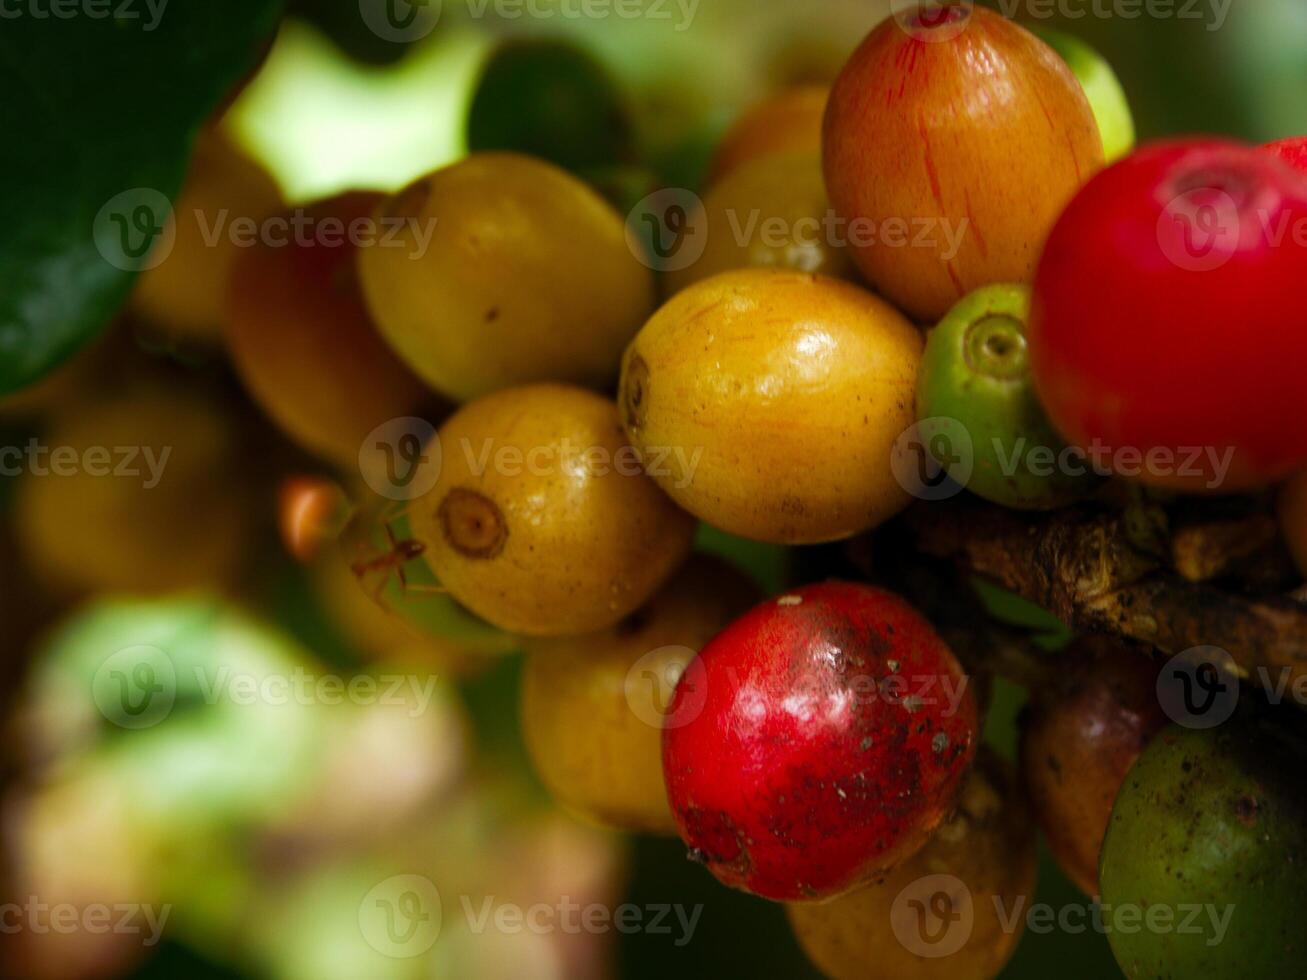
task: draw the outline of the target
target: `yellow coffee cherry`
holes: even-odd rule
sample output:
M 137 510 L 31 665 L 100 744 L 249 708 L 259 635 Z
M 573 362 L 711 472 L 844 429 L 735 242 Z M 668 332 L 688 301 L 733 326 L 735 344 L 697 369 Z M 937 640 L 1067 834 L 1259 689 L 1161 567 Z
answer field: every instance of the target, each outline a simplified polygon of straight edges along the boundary
M 438 391 L 462 401 L 506 387 L 544 380 L 599 387 L 612 383 L 622 351 L 654 304 L 653 274 L 627 245 L 625 220 L 589 186 L 549 163 L 512 153 L 475 154 L 419 180 L 381 206 L 377 222 L 395 237 L 360 251 L 359 263 L 366 300 L 382 333 L 411 367 Z
M 821 276 L 774 270 L 746 270 L 722 274 L 691 286 L 673 297 L 643 328 L 625 355 L 620 398 L 627 434 L 666 493 L 701 520 L 735 535 L 784 544 L 814 543 L 842 539 L 875 526 L 899 511 L 910 499 L 891 469 L 892 450 L 897 437 L 914 423 L 915 386 L 924 341 L 916 329 L 888 304 L 858 286 Z
M 689 554 L 695 525 L 642 471 L 636 453 L 625 441 L 614 403 L 590 391 L 562 385 L 531 385 L 495 393 L 464 406 L 445 423 L 413 483 L 425 485 L 427 468 L 439 469 L 433 489 L 410 504 L 408 515 L 413 537 L 425 548 L 424 557 L 439 581 L 463 605 L 497 627 L 527 635 L 577 635 L 610 627 L 645 602 Z
M 714 557 L 693 557 L 652 600 L 612 628 L 582 637 L 529 640 L 522 686 L 523 737 L 538 774 L 555 798 L 570 810 L 591 821 L 622 830 L 672 834 L 677 830 L 666 796 L 661 763 L 661 734 L 670 697 L 687 664 L 704 644 L 759 598 L 756 587 L 736 569 Z

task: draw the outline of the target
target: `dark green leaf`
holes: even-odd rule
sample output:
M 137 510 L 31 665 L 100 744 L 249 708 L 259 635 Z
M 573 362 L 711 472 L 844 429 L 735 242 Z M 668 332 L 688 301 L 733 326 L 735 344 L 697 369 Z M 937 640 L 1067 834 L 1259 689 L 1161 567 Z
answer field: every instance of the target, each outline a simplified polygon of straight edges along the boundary
M 190 147 L 200 126 L 256 64 L 277 21 L 281 0 L 79 0 L 73 3 L 23 4 L 6 8 L 0 39 L 0 124 L 4 142 L 0 164 L 0 394 L 12 391 L 40 378 L 98 332 L 124 302 L 155 230 L 163 227 L 182 180 Z

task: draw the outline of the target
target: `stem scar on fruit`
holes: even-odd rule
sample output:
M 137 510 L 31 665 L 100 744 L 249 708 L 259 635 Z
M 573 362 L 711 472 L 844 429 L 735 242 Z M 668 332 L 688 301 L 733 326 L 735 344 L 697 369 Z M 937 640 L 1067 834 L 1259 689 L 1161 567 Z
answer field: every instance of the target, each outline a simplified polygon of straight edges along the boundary
M 643 357 L 637 354 L 630 361 L 627 372 L 626 395 L 623 404 L 627 426 L 632 429 L 639 429 L 643 422 L 643 410 L 645 403 L 650 371 L 647 363 Z
M 482 494 L 465 488 L 455 488 L 449 492 L 441 502 L 438 513 L 441 529 L 450 546 L 467 558 L 481 560 L 494 558 L 501 552 L 508 537 L 508 528 L 498 505 Z

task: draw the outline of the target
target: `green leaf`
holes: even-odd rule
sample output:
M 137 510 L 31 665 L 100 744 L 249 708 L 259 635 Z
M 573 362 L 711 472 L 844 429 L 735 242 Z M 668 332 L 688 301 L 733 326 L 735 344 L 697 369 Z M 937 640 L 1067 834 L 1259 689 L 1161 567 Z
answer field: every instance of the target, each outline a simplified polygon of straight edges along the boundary
M 74 4 L 21 5 L 7 12 L 0 35 L 0 128 L 5 140 L 0 160 L 0 395 L 39 379 L 96 334 L 123 304 L 181 185 L 190 148 L 201 125 L 257 62 L 278 20 L 281 0 L 130 0 L 83 0 Z

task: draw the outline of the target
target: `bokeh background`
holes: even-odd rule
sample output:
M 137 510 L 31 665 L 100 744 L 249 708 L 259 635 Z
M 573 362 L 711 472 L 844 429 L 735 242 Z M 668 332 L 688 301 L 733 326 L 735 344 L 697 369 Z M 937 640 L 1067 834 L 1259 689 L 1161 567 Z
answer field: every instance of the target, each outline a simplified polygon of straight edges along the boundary
M 161 482 L 25 472 L 0 478 L 0 699 L 3 703 L 3 896 L 71 905 L 138 903 L 169 911 L 161 943 L 146 946 L 140 934 L 0 932 L 0 970 L 20 977 L 369 978 L 813 977 L 776 906 L 722 889 L 672 841 L 627 838 L 586 826 L 553 808 L 530 773 L 517 728 L 517 659 L 510 639 L 440 611 L 442 638 L 410 630 L 371 603 L 336 548 L 297 562 L 279 526 L 284 480 L 329 471 L 279 436 L 244 395 L 221 352 L 128 311 L 107 326 L 103 339 L 34 389 L 0 401 L 0 447 L 172 447 Z M 610 72 L 630 110 L 641 155 L 665 182 L 694 187 L 715 141 L 744 107 L 783 85 L 831 79 L 858 40 L 889 11 L 888 0 L 701 0 L 688 22 L 673 2 L 665 19 L 568 16 L 579 4 L 537 0 L 519 17 L 494 16 L 497 5 L 445 0 L 438 26 L 419 42 L 400 45 L 369 30 L 357 0 L 292 0 L 266 62 L 219 124 L 232 141 L 270 173 L 292 205 L 354 188 L 391 190 L 465 152 L 465 115 L 483 64 L 506 38 L 562 36 L 590 51 Z M 1300 0 L 1242 0 L 1194 5 L 1195 17 L 1095 16 L 1112 4 L 1070 1 L 1048 5 L 992 3 L 1024 20 L 1074 31 L 1108 56 L 1129 94 L 1141 138 L 1207 131 L 1258 141 L 1307 132 L 1307 5 Z M 475 932 L 456 908 L 426 955 L 388 956 L 363 936 L 358 911 L 372 889 L 402 873 L 427 877 L 446 895 L 504 902 L 703 907 L 691 938 L 659 933 Z M 149 668 L 148 658 L 130 654 L 115 671 L 102 652 L 166 644 L 175 660 L 225 666 L 244 676 L 412 676 L 409 700 L 393 706 L 318 698 L 250 711 L 179 683 L 165 719 L 109 718 L 102 701 L 125 672 Z M 1117 972 L 1101 935 L 1027 934 L 1004 977 L 1111 977 Z M 789 556 L 704 535 L 700 546 L 726 554 L 771 590 L 831 558 L 819 550 Z M 986 737 L 1010 757 L 1021 690 L 1001 684 Z M 1045 859 L 1037 899 L 1057 906 L 1084 901 Z M 1052 633 L 1057 625 L 1028 610 L 1028 627 Z

